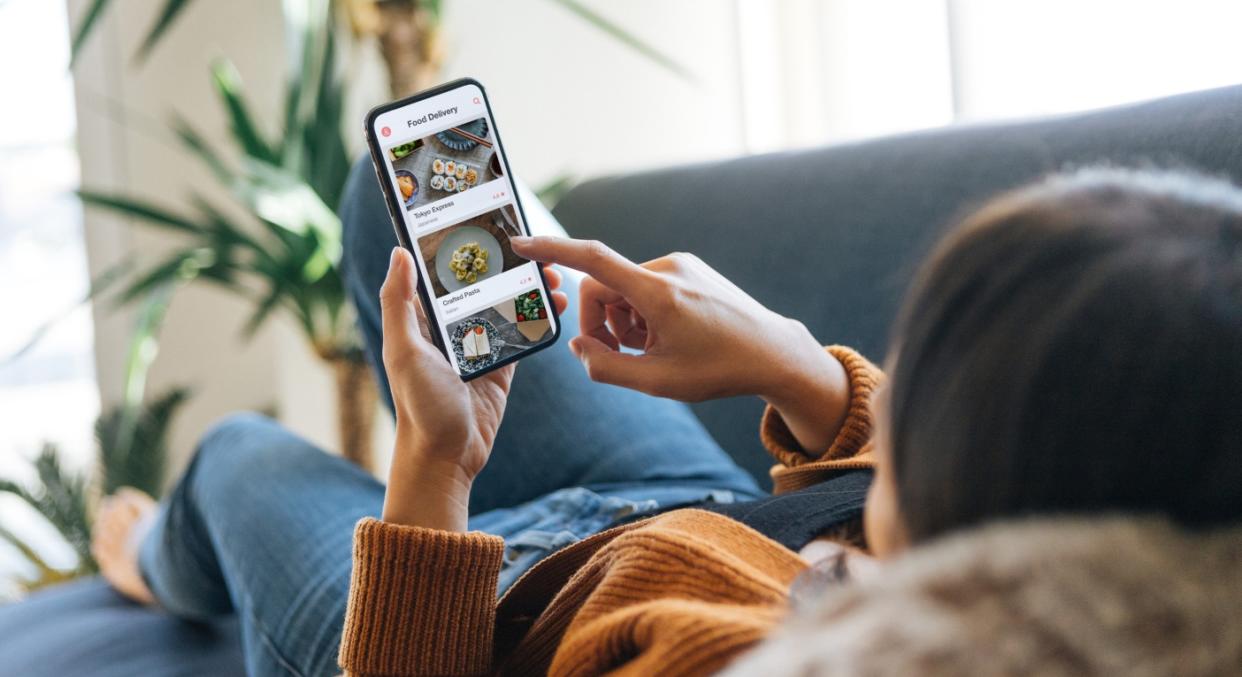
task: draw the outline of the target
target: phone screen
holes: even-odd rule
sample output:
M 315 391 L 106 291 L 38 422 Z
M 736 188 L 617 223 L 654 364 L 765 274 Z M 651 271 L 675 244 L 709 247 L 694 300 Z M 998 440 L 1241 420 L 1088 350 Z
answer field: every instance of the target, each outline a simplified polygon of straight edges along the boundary
M 511 236 L 530 234 L 485 92 L 478 83 L 467 79 L 373 110 L 367 119 L 369 143 L 401 243 L 413 251 L 420 275 L 420 295 L 441 348 L 464 379 L 480 375 L 553 343 L 559 335 L 558 320 L 539 265 L 516 255 L 509 244 Z

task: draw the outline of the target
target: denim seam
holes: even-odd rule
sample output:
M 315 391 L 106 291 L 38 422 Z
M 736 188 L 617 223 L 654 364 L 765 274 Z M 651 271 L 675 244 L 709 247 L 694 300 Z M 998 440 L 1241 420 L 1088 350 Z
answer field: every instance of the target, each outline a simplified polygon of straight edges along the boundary
M 261 626 L 253 614 L 248 614 L 255 626 L 255 632 L 262 642 L 267 651 L 288 673 L 297 677 L 305 677 L 305 675 L 294 667 L 283 655 L 277 648 L 268 634 Z
M 251 625 L 267 651 L 288 673 L 297 677 L 306 677 L 306 675 L 296 668 L 288 658 L 279 650 L 266 627 L 253 611 L 254 606 L 253 600 L 246 596 L 245 613 Z

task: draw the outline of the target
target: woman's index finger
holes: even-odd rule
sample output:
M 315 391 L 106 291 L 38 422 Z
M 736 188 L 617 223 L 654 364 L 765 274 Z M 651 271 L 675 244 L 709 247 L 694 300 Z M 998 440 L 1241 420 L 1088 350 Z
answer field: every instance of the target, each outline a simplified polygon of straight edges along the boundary
M 542 236 L 532 237 L 512 238 L 511 243 L 515 252 L 533 260 L 560 265 L 580 271 L 594 278 L 603 284 L 623 294 L 628 294 L 642 290 L 653 274 L 598 241 Z

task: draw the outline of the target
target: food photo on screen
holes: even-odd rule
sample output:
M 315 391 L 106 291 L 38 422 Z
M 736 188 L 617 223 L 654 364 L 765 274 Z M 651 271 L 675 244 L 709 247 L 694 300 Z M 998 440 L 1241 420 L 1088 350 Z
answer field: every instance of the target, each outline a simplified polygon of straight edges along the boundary
M 467 374 L 482 369 L 539 344 L 551 336 L 552 328 L 543 294 L 537 289 L 531 289 L 449 325 L 447 329 L 451 349 L 461 372 Z
M 466 191 L 500 177 L 503 172 L 500 159 L 495 152 L 493 136 L 486 119 L 482 117 L 416 140 L 391 146 L 386 153 L 396 176 L 401 200 L 408 210 Z
M 427 266 L 430 288 L 436 299 L 526 263 L 528 261 L 514 253 L 510 244 L 510 236 L 520 234 L 516 213 L 511 204 L 431 233 L 418 240 L 418 250 Z

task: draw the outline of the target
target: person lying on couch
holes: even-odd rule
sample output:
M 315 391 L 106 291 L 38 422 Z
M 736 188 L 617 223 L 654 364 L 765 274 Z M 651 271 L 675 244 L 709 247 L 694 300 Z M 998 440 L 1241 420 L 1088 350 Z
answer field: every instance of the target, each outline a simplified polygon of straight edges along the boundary
M 692 255 L 675 254 L 637 265 L 598 243 L 546 237 L 515 239 L 514 249 L 528 258 L 581 270 L 579 334 L 569 345 L 591 379 L 622 388 L 587 387 L 550 357 L 463 383 L 422 333 L 411 257 L 396 249 L 381 292 L 384 361 L 397 415 L 397 446 L 387 489 L 257 417 L 232 419 L 209 434 L 168 504 L 158 509 L 130 493 L 112 500 L 102 516 L 96 547 L 106 575 L 125 593 L 191 619 L 235 610 L 240 616 L 251 673 L 330 675 L 337 664 L 352 675 L 481 674 L 710 674 L 732 666 L 736 674 L 1222 674 L 1242 665 L 1242 530 L 1242 191 L 1217 180 L 1182 174 L 1084 169 L 999 197 L 960 223 L 920 269 L 893 334 L 886 376 L 862 356 L 840 345 L 823 349 L 799 323 L 772 313 Z M 770 403 L 760 434 L 780 464 L 772 472 L 778 496 L 765 499 L 675 402 L 756 393 Z M 545 497 L 522 503 L 525 482 L 563 480 Z M 508 481 L 478 486 L 488 463 L 507 464 Z M 499 425 L 507 407 L 523 421 L 510 438 Z M 499 507 L 471 516 L 484 489 Z M 846 547 L 852 544 L 880 558 L 872 567 Z M 872 470 L 862 532 L 857 509 Z M 351 577 L 347 526 L 355 522 Z

